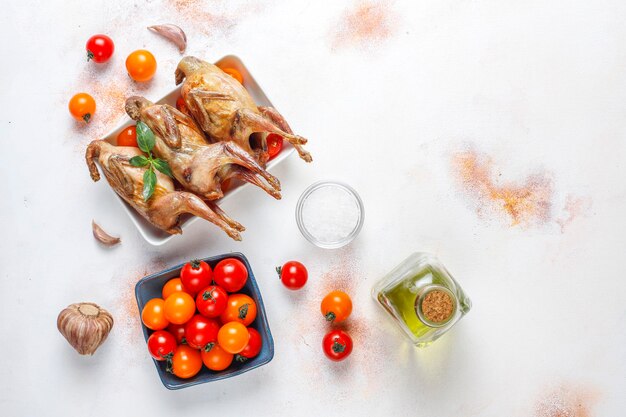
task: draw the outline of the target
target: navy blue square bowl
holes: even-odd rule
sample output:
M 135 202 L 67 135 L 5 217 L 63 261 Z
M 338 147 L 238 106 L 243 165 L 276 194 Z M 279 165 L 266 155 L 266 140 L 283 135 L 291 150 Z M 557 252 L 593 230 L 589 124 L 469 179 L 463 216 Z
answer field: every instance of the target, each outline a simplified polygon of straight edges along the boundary
M 162 383 L 167 388 L 173 390 L 232 377 L 262 366 L 270 362 L 274 355 L 274 344 L 267 319 L 262 297 L 249 262 L 242 253 L 231 253 L 202 259 L 214 268 L 219 261 L 228 258 L 235 258 L 244 263 L 248 271 L 248 278 L 244 287 L 240 292 L 252 297 L 257 305 L 257 316 L 251 326 L 257 330 L 262 338 L 262 349 L 258 356 L 243 363 L 233 361 L 232 365 L 225 370 L 217 372 L 209 370 L 205 367 L 195 376 L 189 379 L 181 379 L 166 371 L 166 362 L 153 360 Z M 184 264 L 182 264 L 143 278 L 136 284 L 135 293 L 140 313 L 148 301 L 153 298 L 161 298 L 161 292 L 164 285 L 168 280 L 178 277 Z M 146 341 L 152 332 L 151 330 L 142 325 L 143 333 Z

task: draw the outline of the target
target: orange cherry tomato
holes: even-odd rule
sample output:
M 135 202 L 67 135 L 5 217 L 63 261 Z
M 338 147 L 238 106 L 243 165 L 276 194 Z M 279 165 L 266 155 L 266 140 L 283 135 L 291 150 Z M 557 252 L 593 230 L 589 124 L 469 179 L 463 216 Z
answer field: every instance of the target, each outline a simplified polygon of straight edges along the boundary
M 243 84 L 243 77 L 239 71 L 233 68 L 227 67 L 221 68 L 223 70 L 222 71 L 236 79 L 240 84 Z
M 167 327 L 169 323 L 164 313 L 164 300 L 159 298 L 155 298 L 148 301 L 144 307 L 141 314 L 142 321 L 144 325 L 150 329 L 155 330 L 161 330 Z
M 244 294 L 233 294 L 228 297 L 227 306 L 226 308 L 220 317 L 221 321 L 225 324 L 233 321 L 241 323 L 247 327 L 255 320 L 257 313 L 257 308 L 256 304 L 252 298 Z
M 227 352 L 218 345 L 216 344 L 208 351 L 203 349 L 201 352 L 202 361 L 207 368 L 214 371 L 220 371 L 226 369 L 232 363 L 234 355 Z
M 351 314 L 352 308 L 352 301 L 347 293 L 340 291 L 332 291 L 322 300 L 321 307 L 321 311 L 327 321 L 335 322 L 337 323 L 343 321 Z
M 194 314 L 196 309 L 194 300 L 192 296 L 182 291 L 172 293 L 165 301 L 164 308 L 165 317 L 168 321 L 175 324 L 182 324 L 187 322 Z
M 234 321 L 225 324 L 221 327 L 218 333 L 218 340 L 219 346 L 227 352 L 233 354 L 241 352 L 248 344 L 250 336 L 246 326 L 239 322 Z
M 76 120 L 81 121 L 87 122 L 88 124 L 96 110 L 96 103 L 93 97 L 86 93 L 78 93 L 71 98 L 68 105 L 70 113 Z
M 180 278 L 174 278 L 170 280 L 163 286 L 162 291 L 162 295 L 164 300 L 168 298 L 171 295 L 176 292 L 181 292 L 185 291 L 183 289 L 182 282 Z
M 136 126 L 132 125 L 127 127 L 117 135 L 117 146 L 123 146 L 138 147 L 136 135 Z
M 282 149 L 283 145 L 283 137 L 279 135 L 274 133 L 269 133 L 266 139 L 269 157 L 270 160 L 278 155 Z
M 150 80 L 155 74 L 157 67 L 157 63 L 153 54 L 146 50 L 136 50 L 129 55 L 126 60 L 126 66 L 129 76 L 134 80 L 140 82 L 145 82 Z
M 203 361 L 202 362 L 202 357 L 199 351 L 190 347 L 187 345 L 180 345 L 173 354 L 172 361 L 172 372 L 177 376 L 185 379 L 193 377 L 201 370 Z

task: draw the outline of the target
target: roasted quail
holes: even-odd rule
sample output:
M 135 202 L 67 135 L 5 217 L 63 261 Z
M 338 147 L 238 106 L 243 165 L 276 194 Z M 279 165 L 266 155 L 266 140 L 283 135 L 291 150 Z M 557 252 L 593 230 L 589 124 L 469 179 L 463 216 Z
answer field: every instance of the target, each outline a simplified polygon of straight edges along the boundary
M 280 190 L 280 182 L 257 163 L 252 156 L 234 142 L 224 142 L 208 143 L 201 131 L 190 117 L 169 105 L 154 104 L 143 97 L 133 96 L 126 100 L 125 110 L 132 119 L 144 122 L 155 133 L 155 145 L 153 152 L 160 158 L 168 162 L 175 178 L 185 189 L 205 199 L 210 200 L 221 198 L 223 194 L 221 187 L 222 182 L 230 178 L 236 178 L 256 185 L 277 199 L 281 199 Z
M 223 230 L 232 238 L 236 240 L 241 240 L 240 231 L 244 230 L 243 226 L 226 216 L 224 212 L 214 204 L 210 203 L 211 207 L 200 198 L 192 193 L 175 190 L 172 180 L 168 176 L 156 171 L 157 181 L 154 193 L 148 201 L 144 201 L 142 193 L 143 187 L 143 174 L 147 168 L 134 167 L 128 162 L 132 157 L 143 154 L 140 149 L 133 147 L 116 147 L 103 140 L 95 140 L 88 146 L 85 157 L 92 178 L 95 182 L 101 178 L 95 162 L 97 160 L 107 180 L 116 193 L 152 224 L 160 229 L 172 234 L 182 233 L 180 226 L 180 216 L 184 213 L 189 213 L 213 223 Z
M 275 133 L 280 135 L 292 144 L 303 160 L 312 162 L 311 154 L 302 147 L 308 140 L 293 133 L 283 118 L 275 109 L 267 107 L 258 107 L 246 90 L 239 82 L 216 66 L 189 55 L 181 60 L 175 72 L 176 85 L 184 81 L 181 91 L 182 96 L 191 114 L 212 142 L 225 141 L 233 141 L 250 154 L 264 167 L 269 158 L 265 136 L 261 134 L 261 144 L 250 145 L 250 136 L 254 133 Z

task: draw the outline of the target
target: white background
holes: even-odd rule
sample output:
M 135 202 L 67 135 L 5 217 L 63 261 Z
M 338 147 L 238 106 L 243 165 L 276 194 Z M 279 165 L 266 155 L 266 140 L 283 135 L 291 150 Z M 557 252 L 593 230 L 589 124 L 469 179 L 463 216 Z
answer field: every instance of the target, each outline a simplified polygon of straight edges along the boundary
M 378 3 L 391 27 L 389 37 L 335 43 L 343 15 L 358 3 L 334 1 L 210 2 L 182 14 L 166 2 L 3 1 L 0 16 L 0 140 L 0 198 L 0 335 L 0 412 L 3 416 L 276 415 L 555 416 L 559 407 L 574 416 L 621 416 L 626 408 L 625 244 L 626 182 L 626 3 L 618 0 L 493 1 L 485 0 L 398 1 Z M 122 109 L 109 107 L 96 91 L 132 89 L 122 66 L 127 53 L 146 46 L 159 60 L 158 74 L 148 86 L 137 87 L 150 99 L 157 99 L 172 88 L 178 50 L 144 28 L 162 22 L 178 23 L 189 37 L 188 53 L 213 61 L 227 54 L 240 55 L 269 97 L 298 133 L 309 138 L 314 163 L 308 166 L 294 155 L 273 171 L 283 183 L 283 201 L 275 201 L 251 186 L 223 207 L 248 228 L 241 243 L 233 242 L 213 226 L 200 222 L 165 246 L 154 248 L 145 243 L 103 181 L 94 185 L 82 158 L 86 144 L 116 125 Z M 232 379 L 171 393 L 161 385 L 140 334 L 132 291 L 136 279 L 194 257 L 242 251 L 250 259 L 262 291 L 276 346 L 275 359 L 263 368 Z M 415 250 L 435 252 L 472 298 L 475 308 L 447 335 L 427 350 L 415 350 L 369 297 L 372 284 Z M 490 157 L 502 183 L 517 183 L 541 171 L 553 181 L 551 220 L 515 226 L 499 208 L 477 215 L 476 200 L 459 182 L 450 163 L 453 155 L 469 146 Z M 293 217 L 297 198 L 307 185 L 321 179 L 342 179 L 359 190 L 366 208 L 365 227 L 355 243 L 340 251 L 315 249 L 300 236 Z M 92 300 L 111 310 L 117 322 L 107 341 L 93 357 L 79 357 L 56 330 L 56 316 L 67 304 Z M 326 361 L 319 346 L 325 329 L 317 307 L 325 289 L 344 287 L 353 294 L 355 311 L 350 324 L 355 340 L 354 354 L 340 365 Z M 273 267 L 289 259 L 299 259 L 309 267 L 310 281 L 303 293 L 288 293 L 277 280 Z M 89 35 L 107 32 L 117 44 L 113 60 L 104 67 L 85 62 L 83 47 Z M 93 93 L 100 106 L 89 128 L 73 122 L 66 109 L 70 96 L 82 90 Z M 568 195 L 580 196 L 591 205 L 562 229 L 557 223 Z M 92 217 L 124 243 L 106 250 L 91 237 Z M 581 403 L 579 410 L 567 409 L 569 402 Z M 212 13 L 214 21 L 193 11 Z

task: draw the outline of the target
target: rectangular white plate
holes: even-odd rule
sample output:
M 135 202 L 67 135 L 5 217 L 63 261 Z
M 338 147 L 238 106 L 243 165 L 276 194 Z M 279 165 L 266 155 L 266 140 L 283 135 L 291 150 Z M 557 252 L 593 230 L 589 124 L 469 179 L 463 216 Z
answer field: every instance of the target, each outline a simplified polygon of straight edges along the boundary
M 140 215 L 111 189 L 111 191 L 121 203 L 131 220 L 148 243 L 157 246 L 164 244 L 177 235 L 171 235 L 160 230 L 152 225 Z M 258 105 L 263 106 L 272 106 L 270 101 L 257 83 L 241 60 L 237 56 L 229 55 L 216 62 L 217 65 L 223 66 L 237 69 L 242 75 L 244 80 L 244 86 Z M 294 150 L 293 146 L 285 141 L 281 153 L 267 164 L 267 169 L 269 170 L 289 156 Z M 128 117 L 119 126 L 108 133 L 103 139 L 115 145 L 117 136 L 126 127 L 136 123 Z M 169 104 L 175 106 L 176 101 L 180 95 L 180 85 L 156 102 Z M 231 198 L 240 191 L 242 187 L 250 185 L 245 183 L 243 184 L 238 184 L 225 193 L 224 197 L 218 201 L 218 205 L 221 202 Z M 183 217 L 181 226 L 183 231 L 199 219 L 194 216 L 192 217 Z

